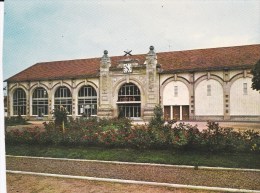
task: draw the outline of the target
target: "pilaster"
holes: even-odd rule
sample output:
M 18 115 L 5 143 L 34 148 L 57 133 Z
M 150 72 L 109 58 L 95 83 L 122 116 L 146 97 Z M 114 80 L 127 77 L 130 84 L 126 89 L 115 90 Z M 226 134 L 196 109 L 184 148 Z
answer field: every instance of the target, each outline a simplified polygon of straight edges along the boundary
M 191 74 L 190 72 L 190 79 L 189 79 L 191 86 L 189 90 L 190 95 L 189 99 L 190 97 L 189 105 L 190 103 L 190 110 L 189 119 L 191 120 L 195 120 L 195 75 L 193 71 Z
M 52 82 L 49 82 L 48 85 L 48 109 L 49 107 L 48 112 L 48 119 L 51 120 L 52 118 L 52 114 L 53 106 L 54 102 L 52 101 L 53 91 L 52 86 Z
M 223 92 L 223 96 L 224 94 L 223 99 L 224 100 L 223 102 L 224 108 L 223 106 L 224 112 L 224 120 L 229 120 L 230 118 L 230 85 L 229 78 L 230 80 L 230 75 L 228 70 L 224 70 L 224 77 Z
M 113 113 L 113 109 L 111 103 L 111 98 L 112 100 L 111 92 L 108 90 L 112 88 L 112 81 L 110 75 L 109 69 L 111 65 L 111 61 L 108 55 L 108 51 L 106 50 L 105 49 L 104 54 L 101 59 L 100 66 L 100 80 L 99 101 L 100 107 L 99 105 L 97 116 L 101 118 L 112 118 Z
M 77 93 L 75 91 L 75 80 L 72 79 L 71 82 L 71 86 L 72 100 L 72 116 L 75 120 L 77 112 L 76 111 L 77 107 L 76 109 L 77 105 Z
M 146 57 L 146 62 L 145 60 L 146 68 L 146 83 L 147 81 L 146 90 L 146 94 L 145 92 L 146 98 L 146 104 L 144 108 L 144 112 L 143 117 L 145 121 L 149 121 L 153 116 L 153 111 L 156 105 L 159 104 L 159 85 L 158 87 L 159 80 L 159 76 L 157 70 L 157 57 L 155 52 L 154 51 L 154 47 L 150 45 L 150 49 Z
M 31 111 L 30 113 L 31 102 L 30 97 L 31 99 L 30 92 L 30 82 L 26 83 L 26 118 L 29 119 L 30 117 Z

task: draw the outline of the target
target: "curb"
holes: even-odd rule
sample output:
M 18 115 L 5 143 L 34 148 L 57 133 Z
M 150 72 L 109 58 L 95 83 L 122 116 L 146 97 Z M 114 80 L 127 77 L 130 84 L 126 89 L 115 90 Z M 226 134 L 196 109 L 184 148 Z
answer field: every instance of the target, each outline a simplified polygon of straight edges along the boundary
M 20 156 L 6 155 L 6 157 L 20 158 L 37 159 L 55 160 L 68 161 L 88 162 L 101 163 L 122 164 L 120 165 L 134 165 L 149 166 L 168 167 L 182 168 L 195 169 L 214 170 L 223 170 L 240 171 L 259 172 L 260 172 L 260 169 L 255 169 L 239 168 L 235 168 L 217 167 L 199 166 L 181 165 L 160 164 L 150 163 L 144 163 L 130 162 L 112 161 L 94 160 L 76 159 L 61 158 L 43 157 L 24 156 Z
M 180 188 L 192 189 L 203 190 L 222 191 L 229 192 L 241 192 L 256 193 L 260 193 L 260 190 L 251 190 L 243 189 L 227 188 L 217 187 L 197 186 L 189 185 L 177 184 L 165 183 L 149 182 L 145 181 L 125 180 L 119 179 L 101 178 L 82 176 L 61 175 L 60 174 L 40 173 L 30 172 L 16 171 L 8 170 L 5 172 L 12 174 L 32 175 L 42 176 L 47 177 L 55 177 L 59 178 L 76 179 L 105 182 L 120 183 L 129 184 L 144 185 L 159 186 L 163 187 Z

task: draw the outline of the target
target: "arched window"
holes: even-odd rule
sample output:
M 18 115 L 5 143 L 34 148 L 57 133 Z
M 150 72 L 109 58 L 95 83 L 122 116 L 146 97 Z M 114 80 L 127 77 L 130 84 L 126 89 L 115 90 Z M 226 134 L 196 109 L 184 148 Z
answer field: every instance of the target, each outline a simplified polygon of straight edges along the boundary
M 61 106 L 65 108 L 71 116 L 72 112 L 72 96 L 70 91 L 67 87 L 63 86 L 61 87 L 60 87 L 56 90 L 55 95 L 54 108 L 60 108 Z
M 96 115 L 97 113 L 97 95 L 96 91 L 93 87 L 88 85 L 89 86 L 84 86 L 79 90 L 78 95 L 78 115 L 83 114 L 87 116 Z
M 37 87 L 33 93 L 32 98 L 32 114 L 35 115 L 39 115 L 37 116 L 41 117 L 45 115 L 48 115 L 48 94 L 46 90 L 44 88 L 40 87 L 38 89 Z
M 132 83 L 126 83 L 119 89 L 118 96 L 118 103 L 117 101 L 119 113 L 119 117 L 140 117 L 141 115 L 141 97 L 139 88 L 134 84 Z
M 24 90 L 20 88 L 16 89 L 13 95 L 13 115 L 26 115 L 26 94 Z

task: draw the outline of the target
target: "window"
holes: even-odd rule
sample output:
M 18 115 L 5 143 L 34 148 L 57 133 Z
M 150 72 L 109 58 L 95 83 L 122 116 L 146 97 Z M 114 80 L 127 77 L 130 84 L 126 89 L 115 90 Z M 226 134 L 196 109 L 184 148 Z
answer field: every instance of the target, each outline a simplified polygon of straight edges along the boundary
M 72 114 L 72 96 L 70 91 L 67 87 L 63 86 L 61 87 L 60 87 L 56 90 L 55 95 L 54 108 L 60 108 L 62 106 L 67 110 L 70 115 Z
M 26 94 L 24 90 L 20 88 L 19 88 L 14 92 L 13 99 L 13 114 L 16 115 L 26 115 Z
M 126 83 L 119 89 L 118 98 L 118 102 L 119 117 L 140 117 L 141 115 L 141 97 L 139 88 L 134 84 L 132 83 Z
M 84 114 L 88 116 L 95 115 L 97 114 L 97 94 L 95 89 L 91 86 L 84 86 L 79 90 L 78 95 L 78 114 Z
M 243 94 L 246 95 L 247 95 L 248 91 L 247 90 L 247 83 L 243 83 Z
M 211 96 L 211 85 L 207 85 L 207 96 Z
M 39 115 L 37 116 L 41 117 L 45 115 L 48 115 L 48 94 L 46 90 L 44 88 L 40 87 L 41 88 L 36 88 L 34 92 L 33 91 L 32 100 L 32 114 L 35 115 Z
M 178 97 L 178 86 L 174 86 L 174 97 Z

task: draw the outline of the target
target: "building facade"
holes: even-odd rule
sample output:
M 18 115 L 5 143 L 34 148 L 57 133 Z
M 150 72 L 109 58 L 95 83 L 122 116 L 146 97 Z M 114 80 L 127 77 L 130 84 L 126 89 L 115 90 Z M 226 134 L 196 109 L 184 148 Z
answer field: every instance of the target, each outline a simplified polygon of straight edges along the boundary
M 52 111 L 56 108 L 65 107 L 72 118 L 83 116 L 96 116 L 101 118 L 124 117 L 129 117 L 134 120 L 148 121 L 153 115 L 153 109 L 158 104 L 162 106 L 165 119 L 186 120 L 241 120 L 260 121 L 260 92 L 251 89 L 251 82 L 252 76 L 250 72 L 252 67 L 260 58 L 260 45 L 253 45 L 219 48 L 156 53 L 153 46 L 150 46 L 148 54 L 133 55 L 129 53 L 124 56 L 118 56 L 110 57 L 106 50 L 101 58 L 96 58 L 38 63 L 7 79 L 8 103 L 8 116 L 14 116 L 21 115 L 31 119 L 41 118 L 47 120 L 52 118 Z

